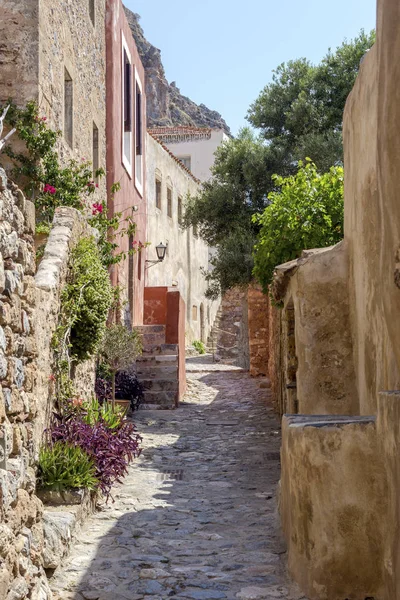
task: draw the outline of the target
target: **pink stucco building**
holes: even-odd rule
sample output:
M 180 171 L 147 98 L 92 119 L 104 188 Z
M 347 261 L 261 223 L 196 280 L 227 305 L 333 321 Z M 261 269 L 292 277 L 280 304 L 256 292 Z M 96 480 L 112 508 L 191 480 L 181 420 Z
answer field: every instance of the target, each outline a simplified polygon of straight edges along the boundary
M 119 241 L 121 251 L 127 252 L 131 248 L 146 242 L 146 220 L 145 142 L 146 124 L 145 74 L 129 25 L 126 18 L 121 0 L 107 0 L 106 5 L 106 109 L 107 183 L 109 214 L 122 213 L 121 220 L 131 218 L 137 225 L 135 236 L 123 236 Z M 111 277 L 113 285 L 120 285 L 123 291 L 124 307 L 124 320 L 127 325 L 139 325 L 143 323 L 143 305 L 145 281 L 145 270 L 146 248 L 133 256 L 129 256 L 111 269 Z M 121 188 L 114 195 L 112 187 L 117 182 Z M 122 222 L 121 228 L 127 225 Z

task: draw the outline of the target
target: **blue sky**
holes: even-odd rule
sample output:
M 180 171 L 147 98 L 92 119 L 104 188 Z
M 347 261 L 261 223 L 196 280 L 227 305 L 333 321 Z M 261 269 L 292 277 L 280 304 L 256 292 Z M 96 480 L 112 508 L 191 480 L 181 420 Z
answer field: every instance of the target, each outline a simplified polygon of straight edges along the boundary
M 175 81 L 183 94 L 220 112 L 234 133 L 246 123 L 245 116 L 250 103 L 255 100 L 262 88 L 271 80 L 272 70 L 279 64 L 288 60 L 303 57 L 317 63 L 330 47 L 335 49 L 345 38 L 351 39 L 363 28 L 368 31 L 376 26 L 376 0 L 262 0 L 201 0 L 190 2 L 169 0 L 125 0 L 125 4 L 133 11 L 141 15 L 141 24 L 148 40 L 162 51 L 162 58 L 168 81 Z

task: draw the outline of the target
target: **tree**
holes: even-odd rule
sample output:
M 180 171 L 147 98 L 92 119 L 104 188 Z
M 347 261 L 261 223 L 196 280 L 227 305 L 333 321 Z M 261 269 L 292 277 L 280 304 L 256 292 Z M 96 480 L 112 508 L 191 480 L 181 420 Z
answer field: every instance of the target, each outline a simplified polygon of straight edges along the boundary
M 211 247 L 217 247 L 218 251 L 212 260 L 213 270 L 206 273 L 206 277 L 209 283 L 209 297 L 214 297 L 235 285 L 250 282 L 253 265 L 252 251 L 259 227 L 252 220 L 253 214 L 262 211 L 266 204 L 268 194 L 273 188 L 272 176 L 281 164 L 282 158 L 279 152 L 270 148 L 249 129 L 245 128 L 240 131 L 237 138 L 224 143 L 217 149 L 211 180 L 204 183 L 196 197 L 189 198 L 185 210 L 185 224 L 196 228 L 199 234 Z
M 249 129 L 242 129 L 237 138 L 224 143 L 217 151 L 211 180 L 205 183 L 196 197 L 189 199 L 185 218 L 186 225 L 196 226 L 200 234 L 210 245 L 218 249 L 212 261 L 213 270 L 206 273 L 209 286 L 209 296 L 213 297 L 235 285 L 250 283 L 253 273 L 253 250 L 262 222 L 252 216 L 262 213 L 270 201 L 270 194 L 278 190 L 283 177 L 295 176 L 299 161 L 311 158 L 319 173 L 328 173 L 332 165 L 341 165 L 343 159 L 342 136 L 342 117 L 346 99 L 354 84 L 361 60 L 375 40 L 375 33 L 366 34 L 362 32 L 351 42 L 345 42 L 334 52 L 329 51 L 319 65 L 314 65 L 303 58 L 280 65 L 274 73 L 273 82 L 267 85 L 249 109 L 248 121 L 260 131 L 258 135 Z M 263 280 L 272 274 L 262 275 L 259 264 L 254 273 Z M 288 251 L 285 255 L 291 255 L 291 242 L 288 238 Z
M 140 336 L 137 330 L 130 331 L 124 326 L 119 324 L 115 324 L 106 329 L 102 344 L 101 354 L 111 373 L 112 389 L 112 405 L 114 410 L 115 404 L 115 384 L 116 374 L 121 370 L 129 368 L 140 354 L 142 350 L 142 346 Z
M 271 144 L 284 152 L 287 165 L 310 156 L 322 171 L 328 170 L 331 165 L 342 163 L 342 118 L 346 100 L 355 82 L 361 60 L 375 42 L 375 32 L 366 33 L 362 30 L 359 36 L 349 42 L 345 42 L 333 52 L 330 49 L 319 65 L 315 66 L 303 58 L 279 65 L 274 72 L 272 83 L 268 84 L 250 107 L 247 118 L 254 127 L 261 130 L 262 135 Z M 285 171 L 279 170 L 280 174 L 284 175 Z
M 340 241 L 343 236 L 343 167 L 333 167 L 327 172 L 320 175 L 314 163 L 308 161 L 304 164 L 300 161 L 297 173 L 293 176 L 285 177 L 275 176 L 274 180 L 278 190 L 269 194 L 268 198 L 270 203 L 261 214 L 255 216 L 254 220 L 260 225 L 260 232 L 255 252 L 255 265 L 254 272 L 266 292 L 276 266 L 298 257 L 304 249 L 330 246 Z

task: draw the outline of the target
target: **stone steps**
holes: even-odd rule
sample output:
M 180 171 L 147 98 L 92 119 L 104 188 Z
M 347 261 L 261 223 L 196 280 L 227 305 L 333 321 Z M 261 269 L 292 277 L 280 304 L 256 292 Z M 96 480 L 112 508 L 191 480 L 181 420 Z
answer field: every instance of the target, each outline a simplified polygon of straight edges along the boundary
M 179 382 L 178 359 L 179 349 L 177 344 L 165 344 L 166 327 L 163 325 L 151 325 L 138 328 L 142 338 L 143 354 L 137 359 L 136 366 L 138 379 L 144 387 L 144 401 L 140 408 L 150 408 L 171 409 L 177 406 L 179 395 Z

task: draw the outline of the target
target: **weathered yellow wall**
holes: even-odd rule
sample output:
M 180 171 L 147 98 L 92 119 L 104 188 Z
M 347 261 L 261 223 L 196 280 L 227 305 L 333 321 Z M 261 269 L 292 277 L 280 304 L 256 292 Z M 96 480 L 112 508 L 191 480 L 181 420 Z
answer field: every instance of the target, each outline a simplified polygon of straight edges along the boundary
M 386 187 L 387 171 L 388 164 L 382 169 L 385 163 L 384 157 L 390 153 L 390 163 L 396 160 L 389 145 L 379 149 L 383 129 L 378 124 L 386 99 L 378 93 L 382 79 L 380 73 L 379 48 L 392 43 L 383 31 L 384 43 L 376 44 L 364 59 L 354 88 L 348 99 L 344 116 L 345 178 L 345 235 L 349 256 L 349 291 L 355 372 L 361 414 L 376 414 L 377 393 L 383 389 L 392 389 L 400 384 L 398 364 L 400 357 L 396 360 L 393 343 L 399 347 L 400 331 L 393 335 L 396 319 L 395 314 L 400 308 L 400 292 L 394 283 L 394 260 L 400 233 L 400 208 L 395 190 L 396 200 L 391 201 L 387 190 L 383 191 L 382 184 Z M 397 171 L 400 164 L 397 159 Z
M 306 251 L 301 259 L 278 267 L 278 273 L 284 289 L 286 280 L 288 286 L 284 295 L 284 302 L 280 340 L 280 361 L 282 374 L 281 399 L 277 402 L 283 407 L 283 412 L 307 414 L 331 414 L 354 415 L 359 414 L 359 406 L 354 373 L 349 314 L 349 303 L 347 287 L 349 274 L 346 245 L 342 242 L 334 247 L 311 251 Z M 287 323 L 290 307 L 294 307 L 295 334 L 293 340 Z
M 385 540 L 385 522 L 379 517 L 386 512 L 387 489 L 385 471 L 379 450 L 374 417 L 340 417 L 286 416 L 283 420 L 282 470 L 281 491 L 281 517 L 288 545 L 289 569 L 309 600 L 364 600 L 370 597 L 382 600 L 383 576 L 383 551 Z M 389 599 L 397 600 L 398 596 Z

